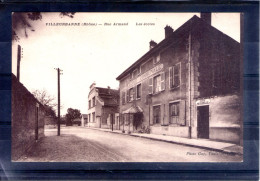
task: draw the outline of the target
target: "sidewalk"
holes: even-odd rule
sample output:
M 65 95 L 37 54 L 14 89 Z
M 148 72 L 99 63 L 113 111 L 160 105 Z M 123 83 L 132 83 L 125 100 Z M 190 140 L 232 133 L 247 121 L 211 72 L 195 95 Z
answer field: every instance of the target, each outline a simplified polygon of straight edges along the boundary
M 162 135 L 149 134 L 141 133 L 133 133 L 129 134 L 125 133 L 122 133 L 122 130 L 115 130 L 98 128 L 88 127 L 83 127 L 89 129 L 93 129 L 101 131 L 109 132 L 117 134 L 124 134 L 126 135 L 138 137 L 150 139 L 154 140 L 167 142 L 172 143 L 180 144 L 188 146 L 196 147 L 210 150 L 223 152 L 231 154 L 243 154 L 243 147 L 240 146 L 235 144 L 222 142 L 214 141 L 210 140 L 198 139 L 193 139 L 178 137 Z

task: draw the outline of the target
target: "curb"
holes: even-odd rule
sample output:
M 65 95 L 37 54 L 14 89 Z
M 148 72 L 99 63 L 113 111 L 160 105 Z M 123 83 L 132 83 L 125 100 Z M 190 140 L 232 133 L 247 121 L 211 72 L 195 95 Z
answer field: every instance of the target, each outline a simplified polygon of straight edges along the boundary
M 214 151 L 220 152 L 232 155 L 244 155 L 238 152 L 227 150 L 223 148 L 221 149 L 213 148 L 204 146 L 196 145 L 185 143 L 178 142 L 174 141 L 165 140 L 158 138 L 153 138 L 140 135 L 127 134 L 123 133 L 115 132 L 108 130 L 94 129 L 96 128 L 86 127 L 89 129 L 101 131 L 106 132 L 117 134 L 121 134 L 121 135 L 137 137 L 153 140 L 158 141 L 162 141 L 164 142 L 177 144 L 191 147 L 205 149 L 209 150 Z

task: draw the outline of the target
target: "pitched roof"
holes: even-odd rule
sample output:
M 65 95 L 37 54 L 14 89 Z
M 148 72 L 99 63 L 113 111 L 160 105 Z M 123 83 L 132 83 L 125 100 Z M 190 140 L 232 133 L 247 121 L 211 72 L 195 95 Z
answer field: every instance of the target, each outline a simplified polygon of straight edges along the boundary
M 96 87 L 97 91 L 98 91 L 99 97 L 104 103 L 105 106 L 118 106 L 119 104 L 119 90 L 118 90 L 107 88 Z
M 195 15 L 187 21 L 170 35 L 170 36 L 164 39 L 153 48 L 151 49 L 135 62 L 122 73 L 115 79 L 120 80 L 127 75 L 144 61 L 151 57 L 154 53 L 158 53 L 161 49 L 165 47 L 174 41 L 176 41 L 176 42 L 181 38 L 184 33 L 190 31 L 191 28 L 195 29 L 196 28 L 200 26 L 195 26 L 201 24 L 210 28 L 214 31 L 216 31 L 223 34 L 223 35 L 228 37 L 235 42 L 238 43 L 230 37 L 226 35 L 214 27 L 204 21 L 200 18 L 197 16 Z

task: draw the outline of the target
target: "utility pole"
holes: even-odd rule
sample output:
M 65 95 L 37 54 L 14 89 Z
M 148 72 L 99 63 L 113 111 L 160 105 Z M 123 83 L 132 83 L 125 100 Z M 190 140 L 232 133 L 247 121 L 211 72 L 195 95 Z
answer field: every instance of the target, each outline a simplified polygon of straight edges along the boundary
M 17 78 L 20 83 L 20 68 L 21 54 L 21 47 L 22 46 L 18 45 L 17 58 Z
M 62 72 L 62 70 L 58 68 L 54 68 L 57 70 L 58 82 L 58 131 L 57 135 L 60 136 L 60 74 L 63 74 L 59 72 Z

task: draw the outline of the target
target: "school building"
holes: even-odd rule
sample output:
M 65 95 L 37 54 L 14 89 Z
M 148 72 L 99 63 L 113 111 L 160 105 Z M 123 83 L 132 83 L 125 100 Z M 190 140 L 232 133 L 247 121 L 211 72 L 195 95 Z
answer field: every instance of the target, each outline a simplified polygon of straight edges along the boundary
M 202 13 L 201 18 L 194 16 L 186 22 L 175 31 L 169 26 L 165 26 L 165 39 L 158 43 L 151 41 L 149 45 L 151 49 L 116 78 L 120 83 L 120 129 L 126 131 L 137 132 L 147 127 L 152 134 L 157 134 L 170 135 L 179 137 L 209 139 L 235 143 L 239 143 L 242 136 L 241 123 L 240 68 L 240 43 L 215 28 L 211 24 L 211 14 L 207 13 Z

